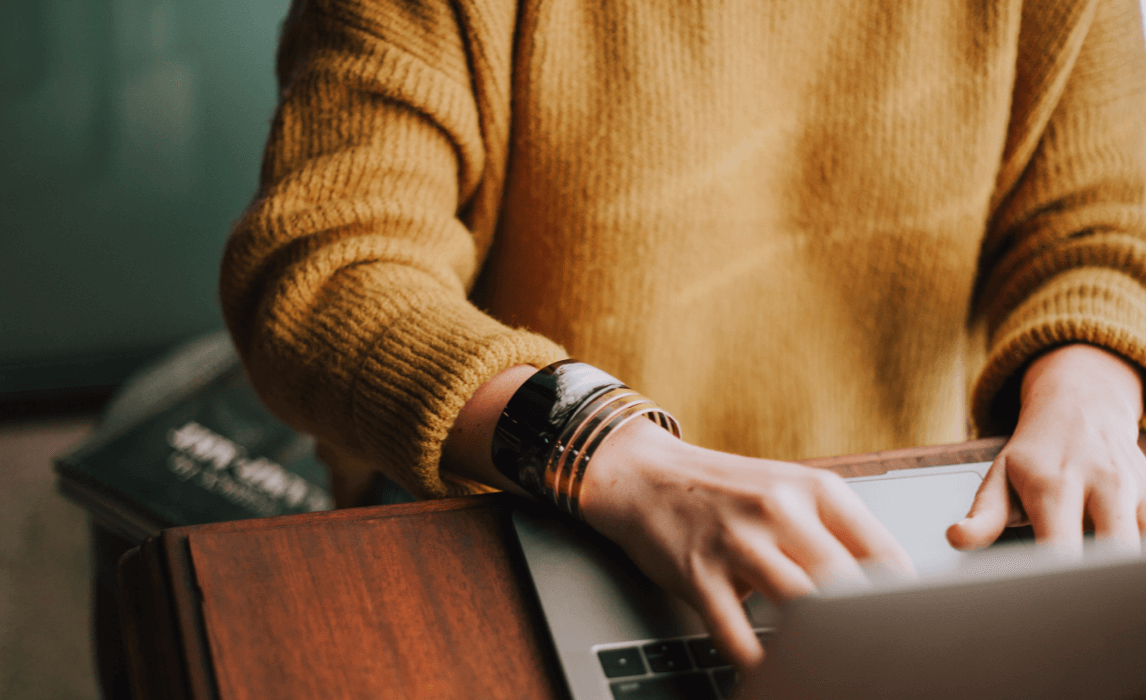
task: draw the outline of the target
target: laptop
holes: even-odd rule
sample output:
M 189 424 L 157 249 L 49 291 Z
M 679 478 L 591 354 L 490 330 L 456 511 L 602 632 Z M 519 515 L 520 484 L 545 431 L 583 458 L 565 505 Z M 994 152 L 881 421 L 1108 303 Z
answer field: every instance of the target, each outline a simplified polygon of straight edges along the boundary
M 739 692 L 742 700 L 946 698 L 1077 698 L 1146 700 L 1146 559 L 1088 543 L 1082 558 L 1066 560 L 1048 549 L 1021 542 L 974 553 L 957 552 L 946 543 L 946 527 L 964 517 L 990 464 L 978 463 L 904 470 L 847 482 L 908 551 L 921 577 L 913 581 L 876 581 L 869 588 L 830 590 L 777 607 L 754 593 L 744 607 L 768 654 L 751 687 L 738 688 L 736 674 L 714 648 L 698 614 L 644 577 L 618 547 L 588 528 L 540 508 L 515 510 L 514 525 L 573 700 L 725 700 Z

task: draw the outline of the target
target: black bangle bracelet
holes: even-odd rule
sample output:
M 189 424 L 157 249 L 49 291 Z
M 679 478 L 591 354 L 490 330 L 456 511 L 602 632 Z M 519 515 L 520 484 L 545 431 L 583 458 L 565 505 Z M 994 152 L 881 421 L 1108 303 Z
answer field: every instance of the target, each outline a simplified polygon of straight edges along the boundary
M 614 377 L 587 364 L 570 359 L 557 362 L 538 371 L 520 387 L 507 404 L 496 426 L 492 442 L 492 460 L 499 472 L 531 494 L 541 497 L 545 491 L 543 482 L 546 463 L 558 437 L 578 408 L 600 394 L 625 385 Z
M 644 416 L 679 438 L 680 428 L 676 420 L 653 402 L 606 373 L 574 360 L 564 360 L 538 371 L 511 398 L 500 417 L 493 436 L 492 459 L 498 471 L 528 492 L 543 500 L 552 501 L 557 507 L 575 517 L 580 517 L 580 494 L 585 472 L 592 455 L 614 430 L 635 418 Z

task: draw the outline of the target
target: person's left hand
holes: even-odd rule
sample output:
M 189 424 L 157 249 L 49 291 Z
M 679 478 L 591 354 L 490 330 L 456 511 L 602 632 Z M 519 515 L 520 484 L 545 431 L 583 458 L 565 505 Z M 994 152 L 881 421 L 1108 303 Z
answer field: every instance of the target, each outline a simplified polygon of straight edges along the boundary
M 1092 527 L 1097 536 L 1137 550 L 1146 527 L 1146 457 L 1137 445 L 1139 420 L 1143 414 L 1142 381 L 1136 368 L 1116 355 L 1091 345 L 1073 344 L 1050 351 L 1032 362 L 1022 379 L 1020 412 L 1015 432 L 992 465 L 977 494 L 967 517 L 949 528 L 947 538 L 958 549 L 981 548 L 993 543 L 1006 527 L 1031 523 L 1037 540 L 1076 550 L 1081 550 L 1083 530 Z

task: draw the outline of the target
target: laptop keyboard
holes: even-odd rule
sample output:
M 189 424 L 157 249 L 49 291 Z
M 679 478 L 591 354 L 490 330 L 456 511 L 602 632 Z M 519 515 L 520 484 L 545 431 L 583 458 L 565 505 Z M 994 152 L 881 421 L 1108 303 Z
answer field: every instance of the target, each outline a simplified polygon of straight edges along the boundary
M 737 680 L 736 672 L 719 653 L 708 636 L 698 636 L 685 638 L 604 645 L 594 648 L 614 700 L 725 700 L 733 698 Z M 757 630 L 757 636 L 765 647 L 772 634 L 772 630 Z

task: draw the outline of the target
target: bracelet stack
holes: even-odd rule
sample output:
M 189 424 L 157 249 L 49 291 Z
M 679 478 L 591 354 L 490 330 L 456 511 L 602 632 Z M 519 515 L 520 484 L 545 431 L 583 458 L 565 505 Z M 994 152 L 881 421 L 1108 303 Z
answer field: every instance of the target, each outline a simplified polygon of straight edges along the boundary
M 503 475 L 537 497 L 555 503 L 558 508 L 575 517 L 580 517 L 579 501 L 584 475 L 593 455 L 610 434 L 633 419 L 644 416 L 679 438 L 680 428 L 677 420 L 653 402 L 606 373 L 581 362 L 566 359 L 540 370 L 517 391 L 508 403 L 495 429 L 492 454 L 494 464 Z

